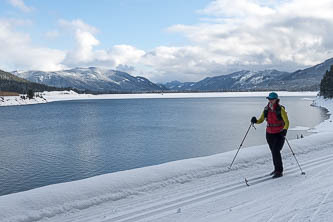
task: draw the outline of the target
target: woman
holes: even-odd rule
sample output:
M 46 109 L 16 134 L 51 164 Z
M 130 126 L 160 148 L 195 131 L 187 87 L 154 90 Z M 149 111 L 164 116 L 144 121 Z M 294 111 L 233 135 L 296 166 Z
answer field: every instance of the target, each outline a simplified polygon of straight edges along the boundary
M 274 92 L 271 92 L 268 97 L 266 97 L 269 101 L 268 105 L 264 109 L 264 110 L 258 121 L 256 117 L 252 117 L 251 121 L 252 123 L 261 124 L 265 120 L 267 121 L 266 136 L 267 141 L 272 154 L 273 162 L 274 166 L 274 170 L 271 174 L 273 178 L 277 178 L 283 176 L 283 165 L 280 151 L 282 150 L 289 125 L 288 117 L 284 107 L 279 104 L 278 94 Z

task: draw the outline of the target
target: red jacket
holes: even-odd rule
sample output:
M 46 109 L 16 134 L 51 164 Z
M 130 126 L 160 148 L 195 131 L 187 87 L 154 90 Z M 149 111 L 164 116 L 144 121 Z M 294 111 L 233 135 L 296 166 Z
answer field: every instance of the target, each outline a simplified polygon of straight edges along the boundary
M 267 125 L 266 132 L 271 134 L 280 133 L 283 129 L 285 124 L 283 120 L 279 120 L 275 111 L 277 106 L 277 104 L 274 104 L 273 109 L 270 108 L 269 105 L 267 106 L 268 110 L 267 119 L 266 117 Z

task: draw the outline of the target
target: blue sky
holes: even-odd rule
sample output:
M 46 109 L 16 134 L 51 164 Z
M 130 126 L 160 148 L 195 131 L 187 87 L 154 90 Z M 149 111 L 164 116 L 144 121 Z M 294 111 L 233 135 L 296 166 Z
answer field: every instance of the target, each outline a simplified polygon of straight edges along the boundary
M 8 0 L 4 0 L 0 2 L 0 9 L 2 17 L 10 17 L 24 19 L 30 19 L 34 23 L 27 29 L 23 29 L 30 33 L 34 42 L 46 46 L 64 49 L 70 47 L 71 43 L 67 42 L 68 38 L 50 40 L 46 38 L 45 33 L 52 30 L 57 29 L 57 24 L 59 19 L 71 20 L 80 19 L 99 30 L 97 36 L 102 44 L 98 47 L 111 47 L 112 45 L 125 44 L 133 45 L 145 50 L 150 50 L 159 45 L 183 45 L 186 41 L 181 34 L 168 32 L 167 28 L 175 24 L 191 24 L 200 22 L 200 17 L 197 12 L 210 2 L 207 0 L 194 1 L 189 4 L 189 0 L 170 0 L 166 1 L 152 0 L 100 0 L 96 1 L 90 0 L 69 0 L 45 1 L 35 0 L 25 1 L 27 6 L 33 7 L 31 12 L 25 13 L 18 8 L 13 7 Z
M 250 70 L 277 69 L 283 71 L 292 71 L 314 65 L 332 57 L 333 40 L 333 1 L 321 0 L 208 0 L 164 0 L 73 0 L 69 1 L 33 0 L 1 0 L 0 5 L 0 51 L 0 68 L 7 71 L 18 70 L 40 70 L 49 71 L 80 67 L 95 66 L 126 71 L 135 76 L 142 75 L 156 82 L 176 80 L 185 81 L 197 81 L 208 76 L 222 75 L 245 69 Z

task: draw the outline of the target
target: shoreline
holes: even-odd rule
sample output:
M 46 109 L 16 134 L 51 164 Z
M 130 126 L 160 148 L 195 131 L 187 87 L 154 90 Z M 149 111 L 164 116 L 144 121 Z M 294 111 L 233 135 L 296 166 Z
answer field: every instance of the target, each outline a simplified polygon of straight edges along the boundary
M 79 94 L 73 91 L 55 91 L 53 92 L 44 92 L 39 94 L 43 97 L 36 97 L 30 100 L 28 99 L 23 99 L 19 96 L 8 96 L 0 98 L 0 106 L 30 105 L 35 104 L 40 104 L 52 102 L 64 101 L 87 100 L 98 100 L 105 99 L 103 100 L 116 99 L 158 99 L 197 98 L 222 98 L 245 97 L 266 97 L 268 93 L 267 91 L 257 92 L 206 92 L 202 93 L 198 92 L 194 93 L 154 93 L 132 94 L 103 94 L 99 95 L 85 94 Z M 310 97 L 315 97 L 318 95 L 318 91 L 293 92 L 285 91 L 277 91 L 278 95 L 282 97 L 287 96 Z

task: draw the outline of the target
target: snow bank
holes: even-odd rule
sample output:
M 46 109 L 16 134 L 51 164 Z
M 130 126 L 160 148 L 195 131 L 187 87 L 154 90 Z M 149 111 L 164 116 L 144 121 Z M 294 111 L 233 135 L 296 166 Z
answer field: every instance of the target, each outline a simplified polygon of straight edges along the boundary
M 50 102 L 63 101 L 74 100 L 107 99 L 137 99 L 154 98 L 158 99 L 167 98 L 207 98 L 230 97 L 266 97 L 269 92 L 232 92 L 192 93 L 154 93 L 132 94 L 104 94 L 100 95 L 84 94 L 79 94 L 71 90 L 72 91 L 59 91 L 45 92 L 41 93 L 43 98 L 36 98 L 29 100 L 24 100 L 19 97 L 3 97 L 3 99 L 0 99 L 0 106 L 22 105 L 43 103 Z M 308 92 L 292 92 L 282 91 L 277 93 L 281 96 L 300 96 L 304 97 L 315 96 L 319 93 L 317 92 L 310 91 Z
M 289 132 L 290 130 L 293 131 L 305 131 L 311 129 L 308 127 L 301 126 L 297 126 L 293 128 L 289 128 Z
M 164 98 L 205 98 L 226 97 L 266 97 L 269 92 L 223 92 L 201 93 L 156 93 L 134 94 L 104 94 L 100 95 L 82 94 L 78 94 L 72 91 L 64 93 L 56 92 L 44 92 L 43 95 L 49 102 L 55 101 L 72 100 L 100 99 L 134 99 L 155 98 L 159 99 Z M 277 93 L 281 96 L 300 96 L 304 97 L 315 96 L 319 93 L 311 91 L 307 92 L 292 92 L 282 91 Z
M 319 124 L 318 126 L 311 130 L 308 131 L 310 132 L 314 132 L 318 133 L 323 132 L 333 132 L 333 126 L 332 128 L 333 120 L 332 116 L 333 108 L 333 100 L 327 99 L 322 98 L 324 97 L 317 97 L 315 101 L 314 99 L 313 105 L 318 107 L 322 107 L 327 109 L 329 114 L 331 115 L 330 118 Z
M 23 105 L 27 105 L 36 104 L 45 103 L 47 102 L 46 99 L 38 97 L 36 97 L 32 99 L 22 99 L 21 96 L 1 96 L 0 99 L 0 106 L 8 106 Z

